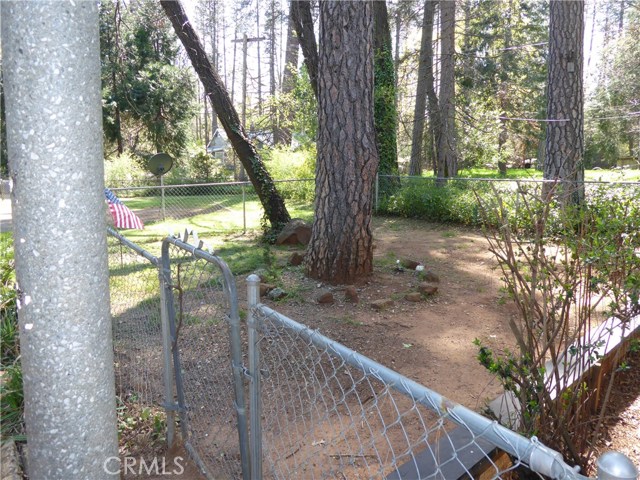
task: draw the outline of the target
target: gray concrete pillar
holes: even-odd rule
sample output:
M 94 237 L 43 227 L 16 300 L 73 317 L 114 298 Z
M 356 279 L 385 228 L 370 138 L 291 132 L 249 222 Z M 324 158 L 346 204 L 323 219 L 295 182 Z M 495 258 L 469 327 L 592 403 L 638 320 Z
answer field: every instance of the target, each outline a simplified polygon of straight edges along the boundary
M 12 199 L 16 268 L 20 293 L 19 319 L 29 459 L 29 478 L 34 480 L 118 478 L 114 375 L 110 319 L 103 168 L 98 9 L 96 1 L 1 1 L 3 70 L 5 83 L 7 134 L 10 172 L 13 183 Z

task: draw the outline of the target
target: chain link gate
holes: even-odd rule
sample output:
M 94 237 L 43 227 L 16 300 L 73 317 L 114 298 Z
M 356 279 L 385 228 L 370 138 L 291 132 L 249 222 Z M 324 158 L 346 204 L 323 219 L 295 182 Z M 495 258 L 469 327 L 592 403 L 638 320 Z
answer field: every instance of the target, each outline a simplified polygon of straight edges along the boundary
M 169 446 L 176 440 L 175 429 L 177 411 L 182 444 L 199 469 L 209 478 L 249 478 L 248 434 L 244 404 L 244 384 L 241 353 L 240 321 L 234 277 L 221 259 L 187 243 L 187 232 L 182 239 L 170 237 L 163 240 L 160 259 L 109 227 L 110 247 L 110 274 L 117 392 L 122 401 L 121 409 L 127 418 L 139 417 L 140 409 L 164 409 L 166 421 L 166 439 Z M 136 451 L 130 453 L 153 454 Z

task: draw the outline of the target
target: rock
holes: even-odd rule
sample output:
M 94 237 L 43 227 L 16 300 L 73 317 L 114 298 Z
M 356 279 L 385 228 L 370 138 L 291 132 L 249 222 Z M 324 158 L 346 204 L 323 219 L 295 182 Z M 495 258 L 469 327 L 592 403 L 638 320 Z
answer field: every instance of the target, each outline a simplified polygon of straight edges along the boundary
M 294 252 L 289 258 L 288 263 L 292 266 L 298 266 L 302 264 L 304 260 L 304 256 L 298 252 Z
M 400 264 L 405 268 L 411 270 L 415 270 L 415 268 L 421 263 L 407 258 L 401 260 Z
M 317 297 L 316 296 L 317 303 L 322 304 L 333 304 L 335 301 L 333 294 L 329 291 L 321 291 Z
M 404 298 L 408 301 L 411 302 L 418 302 L 422 301 L 422 297 L 421 293 L 417 292 L 410 292 L 412 293 L 407 293 Z
M 279 288 L 273 288 L 267 295 L 267 297 L 272 300 L 278 300 L 283 298 L 287 296 L 287 294 L 283 289 Z
M 420 275 L 423 281 L 428 282 L 437 283 L 441 282 L 438 276 L 433 272 L 429 270 L 422 272 Z
M 374 301 L 370 304 L 373 309 L 377 311 L 381 311 L 394 305 L 394 301 L 392 299 L 386 298 L 388 299 L 382 299 L 376 300 Z
M 359 303 L 359 298 L 355 286 L 347 286 L 345 289 L 345 299 L 353 303 Z
M 418 285 L 418 289 L 421 294 L 426 295 L 428 296 L 433 295 L 438 292 L 438 287 L 430 284 L 426 282 L 423 282 Z
M 266 295 L 276 288 L 275 285 L 265 283 L 261 283 L 260 286 L 260 295 L 261 297 Z
M 276 245 L 292 245 L 299 244 L 306 245 L 309 243 L 311 236 L 311 227 L 301 219 L 292 219 L 283 229 L 278 236 L 276 240 Z

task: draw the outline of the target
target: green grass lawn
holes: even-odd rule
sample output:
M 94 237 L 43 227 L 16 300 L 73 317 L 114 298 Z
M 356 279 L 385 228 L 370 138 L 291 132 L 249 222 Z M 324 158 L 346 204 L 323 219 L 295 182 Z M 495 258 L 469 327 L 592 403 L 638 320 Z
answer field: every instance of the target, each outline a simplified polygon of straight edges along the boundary
M 541 179 L 543 175 L 542 171 L 531 168 L 531 169 L 516 168 L 508 169 L 506 177 L 501 176 L 497 169 L 483 168 L 473 168 L 460 170 L 458 176 L 464 178 L 485 178 L 532 179 Z M 640 170 L 632 170 L 628 169 L 622 170 L 610 170 L 599 169 L 595 170 L 585 170 L 585 179 L 589 181 L 618 182 L 616 181 L 640 181 Z M 433 172 L 429 172 L 426 176 L 433 176 Z

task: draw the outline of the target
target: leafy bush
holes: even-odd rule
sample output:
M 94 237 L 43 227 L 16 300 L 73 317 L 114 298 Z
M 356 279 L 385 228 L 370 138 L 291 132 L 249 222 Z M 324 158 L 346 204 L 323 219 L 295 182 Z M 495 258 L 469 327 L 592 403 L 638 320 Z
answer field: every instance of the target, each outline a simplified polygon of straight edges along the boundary
M 277 185 L 278 190 L 285 199 L 290 199 L 308 202 L 313 200 L 315 192 L 315 173 L 316 151 L 315 144 L 310 146 L 293 151 L 287 148 L 280 148 L 266 149 L 261 152 L 262 157 L 269 172 L 276 181 L 281 180 L 311 180 L 309 181 L 278 182 Z
M 136 186 L 147 185 L 151 176 L 142 166 L 140 159 L 128 154 L 121 154 L 123 155 L 107 158 L 104 163 L 105 173 L 105 184 L 109 187 L 115 187 Z
M 404 186 L 393 195 L 387 198 L 382 198 L 379 205 L 379 212 L 387 213 L 404 217 L 418 218 L 431 221 L 469 225 L 479 225 L 480 221 L 476 199 L 473 187 L 469 182 L 457 181 L 451 181 L 442 186 L 437 186 L 434 179 L 421 179 L 417 181 L 410 180 L 408 185 Z
M 479 362 L 500 380 L 505 390 L 512 393 L 519 402 L 519 427 L 526 436 L 536 435 L 547 445 L 561 452 L 583 467 L 588 464 L 592 440 L 597 437 L 609 399 L 608 393 L 603 396 L 595 419 L 588 414 L 594 390 L 585 377 L 579 379 L 577 366 L 596 364 L 607 338 L 590 339 L 589 335 L 604 318 L 614 317 L 626 323 L 640 312 L 640 192 L 636 189 L 607 186 L 587 188 L 587 203 L 579 207 L 568 205 L 562 208 L 559 201 L 552 201 L 540 187 L 523 188 L 506 195 L 494 189 L 493 195 L 478 198 L 483 219 L 487 219 L 486 237 L 501 270 L 505 288 L 520 314 L 509 319 L 509 324 L 517 343 L 516 351 L 493 352 L 477 340 Z M 606 392 L 614 380 L 615 370 L 608 374 L 601 388 Z M 550 358 L 557 367 L 547 371 Z

